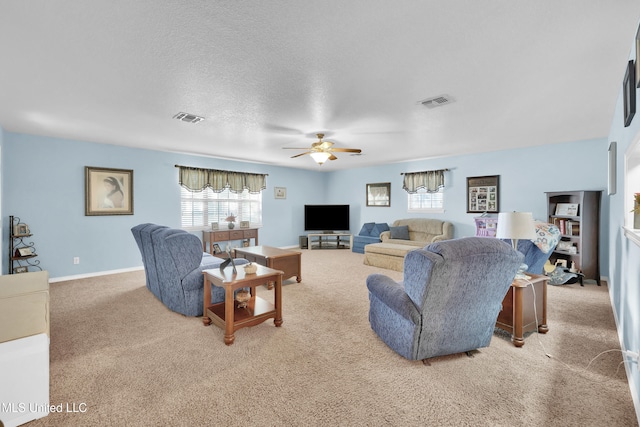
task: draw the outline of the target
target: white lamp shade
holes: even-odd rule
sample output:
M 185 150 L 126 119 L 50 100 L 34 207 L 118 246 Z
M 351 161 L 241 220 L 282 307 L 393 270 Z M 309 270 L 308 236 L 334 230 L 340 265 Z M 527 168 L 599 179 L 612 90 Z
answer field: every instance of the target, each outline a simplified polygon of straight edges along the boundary
M 498 221 L 496 233 L 496 238 L 507 239 L 534 239 L 536 236 L 535 227 L 533 217 L 531 212 L 507 212 L 498 214 Z
M 320 165 L 322 165 L 330 156 L 331 158 L 331 154 L 327 152 L 314 152 L 309 155 Z

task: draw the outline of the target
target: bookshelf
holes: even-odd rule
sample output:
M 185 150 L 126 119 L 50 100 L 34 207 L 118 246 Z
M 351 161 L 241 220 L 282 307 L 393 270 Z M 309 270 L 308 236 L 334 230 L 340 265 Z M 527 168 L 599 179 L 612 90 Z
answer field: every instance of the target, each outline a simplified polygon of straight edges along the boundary
M 599 231 L 601 191 L 567 191 L 563 192 L 546 192 L 549 222 L 555 224 L 560 229 L 561 239 L 550 257 L 550 262 L 554 265 L 559 260 L 565 260 L 568 268 L 573 265 L 583 273 L 586 280 L 593 280 L 600 286 L 599 253 Z

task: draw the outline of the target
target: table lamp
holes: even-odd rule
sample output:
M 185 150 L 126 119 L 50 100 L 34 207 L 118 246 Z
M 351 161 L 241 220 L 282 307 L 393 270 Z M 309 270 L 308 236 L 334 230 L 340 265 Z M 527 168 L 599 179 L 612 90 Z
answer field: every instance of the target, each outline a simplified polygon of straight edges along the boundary
M 531 212 L 506 212 L 498 214 L 498 221 L 496 233 L 496 238 L 505 239 L 511 239 L 513 249 L 517 251 L 518 239 L 533 239 L 536 237 L 535 226 Z M 518 271 L 515 278 L 517 279 L 528 278 L 523 272 L 529 267 L 524 263 Z

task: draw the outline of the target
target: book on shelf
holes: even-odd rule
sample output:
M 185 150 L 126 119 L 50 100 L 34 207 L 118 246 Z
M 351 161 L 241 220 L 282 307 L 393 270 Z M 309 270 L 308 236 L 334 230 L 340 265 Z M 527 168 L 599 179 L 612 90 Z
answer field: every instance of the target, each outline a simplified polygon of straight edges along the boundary
M 580 236 L 580 222 L 572 220 L 557 218 L 553 218 L 552 223 L 559 228 L 561 235 L 570 236 Z

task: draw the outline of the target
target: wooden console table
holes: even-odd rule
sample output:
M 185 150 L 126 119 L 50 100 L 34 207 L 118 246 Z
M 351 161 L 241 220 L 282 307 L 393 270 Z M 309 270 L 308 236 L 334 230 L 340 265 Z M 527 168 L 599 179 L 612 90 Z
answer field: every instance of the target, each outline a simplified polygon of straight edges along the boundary
M 235 340 L 235 331 L 242 328 L 259 324 L 270 318 L 274 319 L 275 326 L 279 327 L 283 324 L 282 313 L 282 271 L 258 265 L 256 273 L 252 274 L 245 274 L 243 266 L 237 266 L 237 273 L 233 273 L 232 267 L 228 267 L 223 270 L 217 269 L 204 270 L 204 298 L 203 323 L 206 327 L 212 322 L 225 330 L 224 341 L 226 345 L 232 345 Z M 272 280 L 275 284 L 274 295 L 274 305 L 256 295 L 256 287 L 268 282 Z M 234 297 L 234 291 L 238 289 L 250 287 L 251 297 L 246 307 L 238 307 Z M 211 292 L 206 290 L 211 289 L 211 284 L 225 289 L 225 301 L 211 305 Z
M 529 274 L 530 279 L 518 279 L 513 281 L 502 303 L 502 309 L 497 318 L 496 327 L 497 327 L 513 334 L 511 340 L 516 347 L 522 347 L 524 344 L 524 333 L 536 330 L 536 326 L 539 333 L 547 333 L 549 329 L 547 325 L 546 312 L 547 288 L 547 283 L 548 277 L 543 275 Z M 535 304 L 537 319 L 534 313 L 534 290 L 535 292 Z
M 325 248 L 350 249 L 353 245 L 353 235 L 348 233 L 312 233 L 307 235 L 308 237 L 308 248 L 309 250 L 313 249 L 313 243 L 316 242 L 316 248 L 323 249 L 323 240 L 324 242 Z M 345 240 L 345 238 L 348 238 L 348 247 Z M 317 240 L 312 239 L 317 236 Z M 341 237 L 343 241 L 341 244 Z
M 203 230 L 203 251 L 215 255 L 213 244 L 217 242 L 224 242 L 236 240 L 254 239 L 254 245 L 258 247 L 258 228 L 246 228 L 244 229 L 216 230 Z M 207 252 L 207 243 L 209 245 L 209 249 Z

